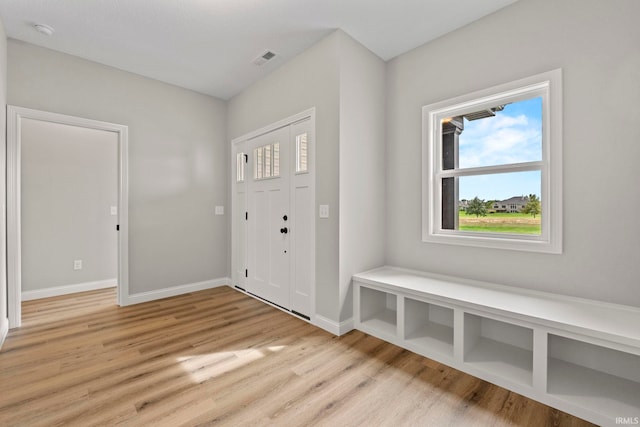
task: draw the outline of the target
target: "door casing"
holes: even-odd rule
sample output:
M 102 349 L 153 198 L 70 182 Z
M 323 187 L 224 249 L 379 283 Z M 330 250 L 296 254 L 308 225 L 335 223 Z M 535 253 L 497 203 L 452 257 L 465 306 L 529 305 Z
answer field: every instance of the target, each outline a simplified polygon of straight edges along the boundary
M 21 119 L 30 119 L 106 131 L 115 132 L 118 137 L 118 223 L 119 227 L 118 236 L 118 284 L 117 288 L 119 305 L 127 305 L 128 289 L 128 126 L 20 107 L 8 105 L 7 110 L 7 258 L 8 308 L 9 328 L 15 328 L 21 326 L 21 194 L 21 166 L 20 162 L 21 142 Z

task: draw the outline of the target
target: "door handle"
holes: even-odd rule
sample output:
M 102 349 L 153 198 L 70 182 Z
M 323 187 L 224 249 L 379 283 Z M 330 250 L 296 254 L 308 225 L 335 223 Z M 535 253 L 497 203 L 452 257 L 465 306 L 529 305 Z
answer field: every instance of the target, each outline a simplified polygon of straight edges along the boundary
M 281 228 L 280 231 L 282 234 L 287 234 L 288 232 L 288 228 L 286 227 L 283 228 Z

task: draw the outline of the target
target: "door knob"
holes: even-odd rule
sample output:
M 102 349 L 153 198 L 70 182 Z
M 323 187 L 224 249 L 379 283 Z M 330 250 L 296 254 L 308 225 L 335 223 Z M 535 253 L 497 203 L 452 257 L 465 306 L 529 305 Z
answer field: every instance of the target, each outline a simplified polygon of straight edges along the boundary
M 281 228 L 280 231 L 282 234 L 287 234 L 288 232 L 288 228 L 286 227 L 283 228 Z

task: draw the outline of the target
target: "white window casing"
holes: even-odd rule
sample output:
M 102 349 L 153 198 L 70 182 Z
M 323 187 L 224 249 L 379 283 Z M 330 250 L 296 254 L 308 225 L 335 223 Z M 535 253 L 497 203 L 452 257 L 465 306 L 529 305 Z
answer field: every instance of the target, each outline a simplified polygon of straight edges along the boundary
M 491 248 L 552 253 L 562 253 L 562 77 L 561 68 L 551 71 L 447 100 L 424 106 L 422 110 L 423 117 L 422 190 L 422 241 L 430 243 L 440 243 Z M 457 220 L 455 229 L 442 229 L 442 200 L 441 179 L 451 177 L 458 177 L 529 171 L 539 171 L 541 178 L 541 198 L 542 202 L 541 222 L 541 233 L 537 235 L 514 234 L 457 230 Z M 541 160 L 497 165 L 464 168 L 442 169 L 442 120 L 505 104 L 516 102 L 536 97 L 542 97 L 542 149 Z

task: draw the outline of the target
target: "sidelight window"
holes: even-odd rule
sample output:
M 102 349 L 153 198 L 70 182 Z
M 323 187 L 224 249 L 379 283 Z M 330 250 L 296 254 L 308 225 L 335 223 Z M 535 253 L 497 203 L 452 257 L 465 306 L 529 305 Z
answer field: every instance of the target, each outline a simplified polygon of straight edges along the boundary
M 245 159 L 247 155 L 244 153 L 238 153 L 236 157 L 236 182 L 241 183 L 245 181 Z
M 304 173 L 308 172 L 308 149 L 307 132 L 296 136 L 296 173 Z

